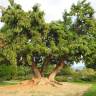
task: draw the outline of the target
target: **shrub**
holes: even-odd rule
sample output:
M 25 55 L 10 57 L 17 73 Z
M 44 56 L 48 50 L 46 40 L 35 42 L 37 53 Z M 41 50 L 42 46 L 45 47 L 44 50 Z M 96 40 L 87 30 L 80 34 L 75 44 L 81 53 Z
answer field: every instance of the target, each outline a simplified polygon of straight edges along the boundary
M 60 74 L 63 75 L 72 75 L 76 73 L 74 69 L 73 69 L 69 66 L 67 66 L 61 70 Z
M 30 67 L 26 66 L 18 66 L 17 69 L 17 79 L 28 79 L 32 78 L 32 72 Z
M 15 75 L 14 69 L 12 65 L 6 65 L 2 64 L 4 65 L 0 65 L 0 79 L 3 80 L 9 80 L 14 79 L 14 73 Z M 17 74 L 15 78 L 16 79 L 28 79 L 32 78 L 32 75 L 31 68 L 27 66 L 17 66 Z
M 94 69 L 88 68 L 84 68 L 86 69 L 76 71 L 74 70 L 70 67 L 66 67 L 66 69 L 65 67 L 59 75 L 58 73 L 58 77 L 57 75 L 56 80 L 61 81 L 72 81 L 76 82 L 89 81 L 96 81 L 96 71 L 95 73 Z
M 93 70 L 95 69 L 87 68 L 85 69 L 84 69 L 79 72 L 79 77 L 80 75 L 81 80 L 88 81 L 95 81 L 96 79 L 96 72 Z
M 0 65 L 0 79 L 9 80 L 13 78 L 14 74 L 14 69 L 12 65 Z
M 56 78 L 54 78 L 58 81 L 63 82 L 67 82 L 68 81 L 68 77 L 66 76 L 56 76 Z

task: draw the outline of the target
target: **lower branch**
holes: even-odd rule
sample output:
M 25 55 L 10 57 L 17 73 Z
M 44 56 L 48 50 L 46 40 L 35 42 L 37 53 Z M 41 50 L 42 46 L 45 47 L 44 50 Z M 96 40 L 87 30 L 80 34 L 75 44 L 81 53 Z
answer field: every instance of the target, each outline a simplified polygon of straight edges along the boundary
M 54 81 L 54 79 L 58 72 L 63 68 L 64 64 L 64 60 L 62 58 L 53 70 L 51 74 L 49 76 L 49 80 Z
M 32 69 L 34 73 L 34 77 L 37 78 L 41 78 L 41 74 L 34 61 L 32 63 Z

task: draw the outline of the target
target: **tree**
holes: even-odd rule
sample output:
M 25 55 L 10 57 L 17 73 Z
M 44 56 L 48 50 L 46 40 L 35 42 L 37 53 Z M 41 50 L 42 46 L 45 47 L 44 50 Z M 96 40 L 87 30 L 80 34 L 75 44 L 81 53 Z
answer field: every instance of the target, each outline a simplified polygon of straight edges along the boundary
M 6 57 L 6 58 L 10 63 L 11 64 L 15 65 L 15 70 L 17 66 L 17 65 L 23 62 L 27 64 L 32 67 L 32 69 L 34 73 L 34 77 L 39 78 L 41 78 L 41 75 L 39 69 L 37 67 L 41 64 L 37 64 L 43 62 L 46 55 L 49 54 L 49 50 L 46 46 L 46 42 L 47 28 L 48 30 L 47 25 L 44 20 L 44 12 L 39 10 L 39 5 L 37 4 L 33 6 L 33 11 L 25 12 L 22 10 L 20 5 L 13 3 L 12 2 L 14 1 L 10 1 L 10 4 L 6 10 L 2 10 L 2 14 L 1 21 L 5 23 L 4 27 L 1 29 L 1 33 L 5 36 L 5 40 L 6 44 L 1 50 L 1 52 L 2 56 Z
M 90 3 L 87 3 L 86 0 L 82 0 L 84 1 L 79 2 L 75 5 L 73 4 L 69 13 L 66 10 L 64 13 L 63 18 L 63 22 L 61 22 L 53 24 L 53 26 L 51 25 L 53 27 L 49 27 L 51 28 L 51 37 L 52 35 L 50 42 L 51 40 L 55 43 L 52 44 L 54 45 L 56 50 L 55 55 L 57 51 L 59 53 L 57 53 L 59 60 L 59 64 L 57 64 L 57 65 L 50 77 L 54 79 L 55 76 L 61 68 L 63 66 L 67 64 L 73 64 L 75 62 L 80 62 L 82 60 L 86 65 L 86 66 L 94 64 L 95 66 L 96 54 L 96 43 L 95 45 L 96 39 L 96 23 L 96 19 L 94 17 L 94 10 L 90 5 Z M 58 24 L 60 24 L 59 26 L 58 28 Z M 74 21 L 72 20 L 73 18 L 74 20 Z M 74 18 L 75 16 L 75 20 Z M 63 65 L 62 63 L 63 61 Z
M 44 76 L 44 72 L 49 64 L 51 64 L 55 65 L 55 66 L 52 71 L 49 75 L 47 81 L 47 82 L 51 81 L 55 81 L 55 77 L 66 64 L 70 65 L 74 63 L 74 62 L 78 62 L 82 60 L 86 63 L 89 61 L 90 64 L 93 59 L 95 63 L 96 53 L 95 54 L 96 49 L 96 43 L 95 45 L 96 39 L 96 27 L 95 29 L 96 21 L 94 17 L 93 19 L 94 12 L 93 8 L 84 0 L 82 2 L 78 2 L 77 5 L 73 5 L 70 12 L 65 11 L 63 17 L 63 21 L 57 21 L 47 24 L 44 19 L 44 12 L 40 10 L 39 6 L 38 4 L 34 5 L 31 11 L 26 12 L 22 9 L 20 5 L 16 4 L 15 4 L 13 0 L 10 0 L 10 4 L 7 9 L 3 10 L 2 9 L 2 14 L 1 21 L 5 23 L 4 27 L 1 29 L 0 34 L 3 34 L 4 37 L 3 40 L 5 42 L 3 48 L 0 49 L 0 53 L 4 59 L 8 60 L 11 65 L 12 63 L 16 72 L 16 68 L 18 65 L 23 64 L 27 65 L 32 67 L 32 70 L 34 74 L 34 78 L 35 78 L 39 79 L 38 80 L 37 84 Z M 73 23 L 73 17 L 77 17 L 76 18 Z M 35 81 L 35 79 L 32 80 Z
M 95 68 L 96 58 L 96 51 L 95 53 L 96 49 L 96 43 L 95 45 L 96 39 L 96 26 L 95 28 L 96 24 L 96 19 L 94 17 L 94 12 L 95 14 L 94 9 L 89 5 L 91 4 L 85 1 L 87 0 L 84 0 L 81 2 L 78 1 L 77 5 L 73 5 L 71 9 L 71 13 L 70 11 L 71 16 L 75 16 L 76 18 L 75 22 L 73 24 L 73 31 L 77 32 L 77 33 L 79 36 L 77 41 L 79 49 L 79 53 L 81 53 L 82 59 L 86 65 L 87 66 L 95 66 L 92 68 Z

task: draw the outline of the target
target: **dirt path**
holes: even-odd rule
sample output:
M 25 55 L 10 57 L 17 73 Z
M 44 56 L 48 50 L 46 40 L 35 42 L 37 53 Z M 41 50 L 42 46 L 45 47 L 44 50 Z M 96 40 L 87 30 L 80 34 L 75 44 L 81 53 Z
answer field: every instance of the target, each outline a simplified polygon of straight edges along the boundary
M 63 85 L 59 85 L 56 87 L 49 85 L 42 85 L 34 86 L 34 87 L 30 84 L 32 83 L 28 83 L 22 84 L 14 85 L 2 87 L 0 87 L 0 96 L 82 96 L 83 93 L 88 90 L 88 87 L 89 89 L 91 85 L 85 84 L 86 85 L 81 84 L 77 84 L 64 82 Z

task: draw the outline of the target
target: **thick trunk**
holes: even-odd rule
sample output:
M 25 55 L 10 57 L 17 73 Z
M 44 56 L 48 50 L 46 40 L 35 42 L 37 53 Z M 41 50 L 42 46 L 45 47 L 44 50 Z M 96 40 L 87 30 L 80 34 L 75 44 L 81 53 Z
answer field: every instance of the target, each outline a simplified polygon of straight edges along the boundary
M 50 59 L 51 57 L 51 55 L 49 55 L 49 56 L 45 58 L 44 62 L 41 68 L 41 74 L 44 78 L 44 71 L 47 67 Z
M 64 60 L 62 58 L 60 61 L 53 70 L 51 74 L 50 74 L 48 78 L 50 79 L 48 80 L 54 81 L 54 79 L 58 72 L 63 68 L 64 64 Z
M 32 69 L 34 73 L 34 77 L 37 78 L 41 78 L 41 75 L 39 70 L 36 66 L 35 62 L 32 62 Z

